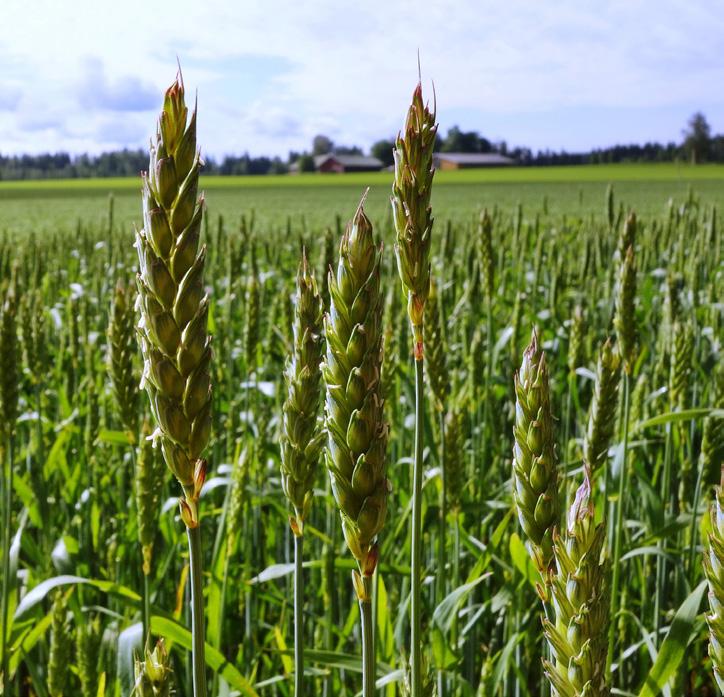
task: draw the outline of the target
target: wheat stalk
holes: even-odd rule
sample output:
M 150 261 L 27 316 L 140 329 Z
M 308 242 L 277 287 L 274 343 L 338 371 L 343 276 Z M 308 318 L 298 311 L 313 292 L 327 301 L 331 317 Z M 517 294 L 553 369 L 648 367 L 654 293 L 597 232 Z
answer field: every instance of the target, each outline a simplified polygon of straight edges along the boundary
M 307 263 L 305 252 L 298 271 L 295 316 L 293 328 L 293 352 L 285 370 L 285 381 L 287 393 L 282 412 L 281 437 L 281 475 L 283 492 L 294 510 L 294 515 L 290 517 L 290 524 L 295 540 L 295 585 L 294 608 L 295 643 L 295 696 L 300 697 L 304 694 L 303 627 L 302 607 L 303 603 L 303 545 L 304 523 L 311 506 L 314 482 L 324 434 L 317 426 L 321 392 L 321 364 L 323 348 L 322 327 L 323 306 L 314 276 Z
M 135 235 L 139 264 L 137 304 L 140 310 L 139 334 L 144 360 L 142 383 L 148 393 L 151 409 L 158 425 L 154 438 L 161 445 L 166 463 L 182 486 L 185 496 L 180 500 L 181 516 L 188 530 L 191 560 L 194 650 L 194 697 L 206 697 L 204 652 L 203 599 L 201 594 L 200 543 L 198 502 L 208 467 L 202 455 L 209 439 L 211 427 L 210 340 L 207 331 L 209 301 L 202 282 L 207 249 L 199 247 L 204 200 L 197 198 L 201 160 L 196 148 L 196 111 L 188 119 L 181 76 L 167 89 L 155 139 L 151 143 L 149 171 L 143 178 L 143 201 L 144 227 Z
M 444 408 L 450 390 L 449 377 L 445 356 L 446 349 L 444 340 L 440 309 L 440 301 L 435 282 L 431 279 L 430 290 L 424 313 L 424 331 L 429 384 L 432 392 L 436 409 L 441 412 Z
M 482 275 L 484 293 L 487 303 L 491 303 L 494 293 L 494 286 L 495 280 L 494 276 L 495 268 L 492 239 L 492 220 L 486 208 L 480 215 L 478 230 L 478 252 L 480 263 L 480 268 Z
M 0 613 L 0 649 L 2 653 L 3 694 L 9 694 L 10 677 L 9 672 L 8 619 L 10 602 L 10 594 L 16 582 L 11 577 L 10 553 L 14 480 L 14 453 L 15 431 L 19 405 L 20 378 L 19 371 L 19 350 L 17 336 L 16 316 L 17 308 L 14 282 L 11 282 L 4 299 L 0 321 L 0 425 L 0 459 L 2 466 L 3 479 L 1 488 L 3 505 L 2 590 Z
M 375 245 L 372 226 L 362 209 L 363 199 L 353 219 L 348 225 L 341 242 L 336 275 L 329 274 L 330 311 L 325 320 L 327 347 L 323 371 L 326 388 L 325 422 L 327 434 L 325 462 L 330 478 L 332 491 L 339 509 L 345 540 L 359 567 L 353 573 L 353 582 L 361 610 L 363 629 L 363 692 L 365 697 L 373 695 L 375 677 L 372 638 L 371 582 L 378 560 L 377 536 L 386 520 L 388 487 L 385 460 L 388 429 L 384 419 L 381 377 L 383 344 L 382 319 L 383 297 L 380 291 L 380 269 L 381 249 Z
M 630 416 L 630 384 L 637 355 L 637 329 L 635 312 L 636 294 L 636 268 L 634 254 L 635 239 L 637 228 L 636 216 L 632 212 L 626 219 L 619 239 L 618 253 L 625 256 L 620 258 L 615 303 L 614 327 L 617 335 L 617 348 L 622 360 L 624 370 L 623 381 L 623 431 L 622 444 L 623 454 L 619 473 L 618 496 L 613 505 L 614 530 L 613 537 L 613 575 L 611 587 L 611 598 L 610 617 L 614 620 L 617 616 L 620 602 L 619 591 L 624 526 L 623 522 L 625 509 L 628 477 L 628 431 Z M 609 629 L 606 678 L 610 681 L 615 638 L 614 625 L 612 620 Z M 657 564 L 661 569 L 661 558 L 658 557 Z M 657 587 L 657 603 L 660 595 Z
M 430 250 L 433 221 L 430 200 L 434 170 L 432 159 L 437 130 L 435 110 L 430 111 L 423 101 L 421 83 L 413 91 L 412 102 L 408 110 L 403 133 L 397 135 L 394 151 L 394 176 L 391 202 L 397 241 L 395 247 L 398 271 L 407 300 L 407 309 L 412 331 L 415 362 L 415 436 L 413 477 L 411 535 L 411 686 L 413 697 L 420 697 L 422 689 L 422 631 L 421 616 L 422 530 L 422 483 L 424 378 L 423 373 L 424 358 L 423 329 L 425 307 L 430 287 Z

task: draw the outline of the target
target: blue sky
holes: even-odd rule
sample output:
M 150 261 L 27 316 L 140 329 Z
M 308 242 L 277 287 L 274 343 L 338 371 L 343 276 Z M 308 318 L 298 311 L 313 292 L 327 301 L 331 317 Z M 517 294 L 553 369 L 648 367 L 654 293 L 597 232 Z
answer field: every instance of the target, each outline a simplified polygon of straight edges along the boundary
M 400 126 L 417 76 L 417 53 L 420 49 L 425 92 L 434 80 L 441 131 L 455 124 L 509 144 L 574 151 L 617 143 L 679 140 L 687 119 L 696 109 L 704 112 L 715 132 L 724 132 L 724 9 L 718 0 L 634 0 L 611 2 L 517 0 L 500 1 L 410 2 L 393 0 L 350 3 L 340 0 L 203 2 L 130 0 L 61 3 L 56 0 L 0 0 L 0 153 L 67 151 L 74 153 L 144 146 L 152 133 L 163 90 L 175 76 L 177 55 L 182 64 L 186 86 L 199 94 L 199 142 L 204 152 L 217 157 L 226 153 L 279 154 L 308 147 L 315 133 L 327 133 L 336 143 L 368 146 L 377 138 L 393 136 Z

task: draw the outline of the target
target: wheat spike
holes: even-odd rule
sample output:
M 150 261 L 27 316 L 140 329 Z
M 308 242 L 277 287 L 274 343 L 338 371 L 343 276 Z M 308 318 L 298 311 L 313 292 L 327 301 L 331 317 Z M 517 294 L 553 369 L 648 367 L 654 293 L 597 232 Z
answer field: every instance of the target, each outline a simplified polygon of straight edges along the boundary
M 602 346 L 597 363 L 594 392 L 589 411 L 586 434 L 584 442 L 584 461 L 588 463 L 594 475 L 606 462 L 609 445 L 613 433 L 618 402 L 618 390 L 620 378 L 620 368 L 621 358 L 608 339 Z
M 50 648 L 48 661 L 47 682 L 49 697 L 68 697 L 66 693 L 73 642 L 69 623 L 67 617 L 67 609 L 66 600 L 62 593 L 56 592 L 51 610 L 52 614 Z
M 710 507 L 710 521 L 711 527 L 705 548 L 703 561 L 705 573 L 709 587 L 709 603 L 710 611 L 706 617 L 709 628 L 710 641 L 709 646 L 709 654 L 711 658 L 715 677 L 720 690 L 724 693 L 724 491 L 721 487 L 717 487 L 715 497 Z
M 135 314 L 133 309 L 135 296 L 132 286 L 126 287 L 119 279 L 114 292 L 111 308 L 111 316 L 108 332 L 108 352 L 109 370 L 115 398 L 122 422 L 127 432 L 130 442 L 135 442 L 138 430 L 138 403 L 139 399 L 138 380 L 134 367 L 133 360 L 136 351 L 135 334 Z
M 197 505 L 206 472 L 206 463 L 201 457 L 209 439 L 211 426 L 211 389 L 210 378 L 211 342 L 206 329 L 209 303 L 202 281 L 207 249 L 199 247 L 204 200 L 197 197 L 201 161 L 196 148 L 196 111 L 192 113 L 189 122 L 182 81 L 178 79 L 167 91 L 155 138 L 151 145 L 149 172 L 143 178 L 144 228 L 137 232 L 136 241 L 140 270 L 138 276 L 139 333 L 144 360 L 142 383 L 146 390 L 158 427 L 156 438 L 160 443 L 167 464 L 183 488 L 182 515 L 187 527 L 196 527 L 198 523 Z
M 602 556 L 606 536 L 605 523 L 595 524 L 591 490 L 590 472 L 586 467 L 584 480 L 568 513 L 566 530 L 563 535 L 555 534 L 554 549 L 556 569 L 549 572 L 548 580 L 555 618 L 551 621 L 543 619 L 544 628 L 555 662 L 544 661 L 545 671 L 557 697 L 606 697 L 610 694 L 605 678 L 609 605 L 607 583 L 607 565 Z
M 386 516 L 388 483 L 385 472 L 387 429 L 383 416 L 382 388 L 380 379 L 382 363 L 382 318 L 383 300 L 380 290 L 380 267 L 381 249 L 375 246 L 372 226 L 360 205 L 341 241 L 336 277 L 330 273 L 329 284 L 331 299 L 330 313 L 325 319 L 327 347 L 323 373 L 326 385 L 325 423 L 327 432 L 326 465 L 330 476 L 333 494 L 340 510 L 345 539 L 364 576 L 371 576 L 375 568 L 377 554 L 373 549 L 375 539 L 382 527 Z
M 134 689 L 130 697 L 170 697 L 173 693 L 172 671 L 170 664 L 170 658 L 166 650 L 164 640 L 160 638 L 153 650 L 146 646 L 144 658 L 135 660 L 135 678 Z
M 527 539 L 530 552 L 539 571 L 544 575 L 551 562 L 553 554 L 553 530 L 559 516 L 558 477 L 555 451 L 547 365 L 545 355 L 539 346 L 537 336 L 534 330 L 529 347 L 524 352 L 521 367 L 515 377 L 515 391 L 516 395 L 513 458 L 513 496 L 520 522 Z
M 293 352 L 285 370 L 285 380 L 287 391 L 282 413 L 281 436 L 281 465 L 282 487 L 285 495 L 294 509 L 295 519 L 292 526 L 296 534 L 302 534 L 305 519 L 310 509 L 317 466 L 324 436 L 323 431 L 316 426 L 321 394 L 321 365 L 323 349 L 322 324 L 323 306 L 314 276 L 304 255 L 297 276 L 297 288 L 294 327 Z
M 421 83 L 414 90 L 411 105 L 408 110 L 403 133 L 399 134 L 396 140 L 394 152 L 394 176 L 392 198 L 393 219 L 397 237 L 395 248 L 399 273 L 408 303 L 408 313 L 413 331 L 416 355 L 422 356 L 424 308 L 428 296 L 430 283 L 430 248 L 433 221 L 430 200 L 434 170 L 432 159 L 437 130 L 434 108 L 432 112 L 423 102 Z

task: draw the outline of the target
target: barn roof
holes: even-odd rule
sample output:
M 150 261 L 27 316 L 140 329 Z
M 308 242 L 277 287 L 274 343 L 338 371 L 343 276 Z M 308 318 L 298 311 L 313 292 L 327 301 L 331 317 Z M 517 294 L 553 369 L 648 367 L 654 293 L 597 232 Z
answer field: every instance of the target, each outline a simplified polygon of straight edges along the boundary
M 377 167 L 381 169 L 384 164 L 377 158 L 372 156 L 337 154 L 331 153 L 315 156 L 314 160 L 316 169 L 331 159 L 339 163 L 344 167 L 366 167 L 373 168 Z
M 495 153 L 435 153 L 436 161 L 446 161 L 461 165 L 511 165 L 515 163 L 514 159 Z

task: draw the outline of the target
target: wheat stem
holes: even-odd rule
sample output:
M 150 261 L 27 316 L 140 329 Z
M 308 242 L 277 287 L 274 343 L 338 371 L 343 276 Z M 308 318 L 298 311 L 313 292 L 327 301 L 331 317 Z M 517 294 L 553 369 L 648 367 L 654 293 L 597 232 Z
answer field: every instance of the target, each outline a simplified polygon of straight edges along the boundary
M 373 619 L 371 595 L 371 577 L 362 577 L 366 590 L 365 596 L 359 599 L 362 633 L 362 654 L 363 676 L 363 689 L 362 693 L 363 697 L 373 697 L 375 689 L 375 652 L 373 626 Z
M 699 461 L 699 466 L 695 485 L 694 496 L 692 505 L 691 518 L 689 533 L 689 552 L 686 569 L 693 588 L 698 568 L 696 565 L 696 550 L 698 538 L 697 531 L 697 524 L 700 522 L 698 510 L 701 494 L 703 479 L 705 473 L 704 460 L 700 456 Z
M 662 601 L 667 595 L 668 582 L 666 561 L 662 553 L 657 557 L 656 574 L 656 589 L 654 607 L 654 644 L 658 647 L 661 624 Z M 668 509 L 671 492 L 671 478 L 673 438 L 673 431 L 670 423 L 666 423 L 665 430 L 664 459 L 661 486 L 661 500 L 664 512 L 664 520 L 666 520 L 666 513 Z M 657 541 L 657 548 L 663 552 L 666 542 L 662 538 Z
M 440 446 L 439 451 L 440 474 L 441 482 L 439 530 L 438 559 L 438 591 L 439 595 L 438 602 L 443 598 L 447 585 L 445 572 L 447 531 L 448 497 L 448 477 L 445 448 L 446 444 L 445 429 L 445 414 L 441 411 L 439 415 Z
M 422 642 L 421 625 L 422 541 L 421 518 L 422 508 L 423 426 L 423 391 L 424 387 L 423 372 L 424 360 L 420 358 L 415 361 L 415 437 L 413 470 L 411 560 L 411 685 L 413 697 L 420 695 L 422 687 Z
M 192 625 L 192 635 L 193 645 L 192 649 L 193 663 L 193 697 L 207 697 L 206 682 L 204 612 L 201 549 L 200 525 L 193 527 L 187 527 L 189 554 L 191 593 Z
M 294 689 L 295 697 L 304 697 L 304 646 L 303 623 L 304 584 L 303 571 L 303 534 L 294 534 L 294 562 L 295 566 L 294 581 L 294 645 L 295 666 Z
M 151 618 L 150 601 L 150 581 L 149 574 L 143 573 L 143 606 L 142 623 L 144 640 L 150 636 L 150 622 Z
M 626 490 L 628 469 L 627 458 L 629 430 L 630 390 L 630 375 L 625 371 L 623 376 L 624 396 L 623 439 L 622 445 L 623 451 L 619 479 L 618 498 L 615 505 L 615 516 L 613 554 L 613 566 L 611 590 L 610 617 L 606 674 L 606 680 L 610 683 L 617 616 L 620 603 L 619 593 L 624 520 L 624 499 Z
M 3 472 L 4 489 L 3 494 L 3 552 L 2 567 L 3 571 L 2 590 L 2 621 L 1 625 L 2 637 L 1 643 L 2 655 L 3 695 L 10 695 L 9 655 L 7 642 L 8 632 L 9 596 L 11 591 L 10 574 L 10 558 L 11 528 L 12 520 L 11 516 L 13 481 L 14 438 L 10 436 L 7 446 L 7 457 L 3 464 L 3 469 L 7 468 L 7 473 Z

